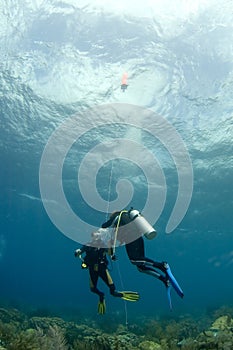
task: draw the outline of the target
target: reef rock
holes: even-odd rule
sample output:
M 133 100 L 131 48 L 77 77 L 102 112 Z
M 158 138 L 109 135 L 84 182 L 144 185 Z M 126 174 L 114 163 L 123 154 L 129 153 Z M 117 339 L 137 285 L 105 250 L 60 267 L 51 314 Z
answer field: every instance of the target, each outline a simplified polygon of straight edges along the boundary
M 219 331 L 224 331 L 231 330 L 233 326 L 233 320 L 228 316 L 222 316 L 218 318 L 213 322 L 213 323 L 210 329 L 210 330 L 214 330 L 218 332 Z
M 163 349 L 161 347 L 161 345 L 159 345 L 159 344 L 152 341 L 144 341 L 139 344 L 139 349 L 142 350 L 159 350 Z

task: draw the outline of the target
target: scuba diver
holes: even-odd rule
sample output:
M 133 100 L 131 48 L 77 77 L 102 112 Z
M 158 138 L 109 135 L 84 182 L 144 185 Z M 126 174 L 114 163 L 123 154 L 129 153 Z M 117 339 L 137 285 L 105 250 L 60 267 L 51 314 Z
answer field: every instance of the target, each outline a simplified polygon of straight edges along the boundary
M 172 309 L 171 297 L 170 292 L 172 286 L 178 295 L 182 298 L 184 297 L 184 293 L 173 275 L 167 262 L 157 262 L 145 256 L 144 240 L 143 235 L 148 239 L 153 239 L 157 234 L 156 230 L 152 227 L 138 210 L 132 208 L 128 210 L 117 211 L 112 213 L 108 221 L 102 224 L 102 228 L 112 227 L 114 228 L 113 253 L 113 259 L 115 259 L 115 249 L 117 239 L 121 244 L 125 244 L 127 254 L 131 263 L 136 266 L 139 271 L 155 277 L 163 282 L 166 288 L 169 305 L 170 309 Z
M 124 93 L 127 88 L 129 86 L 127 84 L 123 84 L 121 85 L 121 89 Z
M 101 278 L 109 288 L 110 294 L 115 297 L 118 297 L 124 300 L 131 301 L 136 301 L 139 299 L 139 295 L 137 292 L 127 291 L 117 291 L 112 279 L 108 270 L 108 262 L 107 255 L 112 255 L 112 249 L 107 247 L 102 237 L 103 233 L 101 228 L 99 231 L 92 233 L 92 240 L 88 243 L 75 251 L 75 257 L 81 258 L 82 262 L 81 267 L 84 269 L 89 269 L 90 281 L 90 290 L 99 296 L 98 311 L 99 314 L 104 314 L 106 311 L 106 306 L 105 302 L 104 293 L 97 288 L 98 279 Z M 85 254 L 84 258 L 81 257 L 84 252 Z
M 121 89 L 124 93 L 125 91 L 126 90 L 128 86 L 127 82 L 128 74 L 125 72 L 122 77 L 121 85 Z

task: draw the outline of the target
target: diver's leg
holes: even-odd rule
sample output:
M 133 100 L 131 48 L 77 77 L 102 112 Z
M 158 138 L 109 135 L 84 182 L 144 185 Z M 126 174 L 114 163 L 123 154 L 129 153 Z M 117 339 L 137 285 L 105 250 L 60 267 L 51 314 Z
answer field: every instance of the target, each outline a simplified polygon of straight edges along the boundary
M 92 292 L 98 295 L 101 302 L 103 302 L 104 298 L 104 293 L 100 291 L 97 287 L 98 277 L 99 277 L 99 273 L 93 269 L 89 267 L 90 283 L 90 288 L 91 292 Z
M 169 264 L 166 262 L 153 262 L 153 267 L 154 267 L 162 271 L 165 274 L 166 284 L 168 280 L 169 281 L 174 289 L 175 289 L 176 293 L 182 298 L 184 297 L 184 294 L 182 290 L 174 276 L 171 271 Z M 148 266 L 148 262 L 149 264 L 151 263 L 151 259 L 145 258 L 145 266 Z
M 152 276 L 160 280 L 164 283 L 166 287 L 169 285 L 168 280 L 168 278 L 160 273 L 154 269 L 145 265 L 145 264 L 137 265 L 137 270 L 141 272 Z
M 99 273 L 99 275 L 105 283 L 109 288 L 110 294 L 113 296 L 117 297 L 121 297 L 122 295 L 122 294 L 116 291 L 116 288 L 114 284 L 110 274 L 107 268 L 107 266 L 101 266 Z
M 146 264 L 140 264 L 142 265 L 138 265 L 137 268 L 139 271 L 145 273 L 154 277 L 160 280 L 164 283 L 165 287 L 166 287 L 167 295 L 168 300 L 170 309 L 172 309 L 171 295 L 170 293 L 171 289 L 169 280 L 165 274 L 165 276 L 160 273 L 153 268 L 151 267 L 146 266 Z
M 120 296 L 118 295 L 117 295 L 116 288 L 114 284 L 111 276 L 108 270 L 106 265 L 102 264 L 100 267 L 99 271 L 99 275 L 107 286 L 108 286 L 109 290 L 111 295 L 116 296 Z
M 164 265 L 166 269 L 166 275 L 172 286 L 178 295 L 182 298 L 184 297 L 184 294 L 176 279 L 171 271 L 169 264 L 165 262 Z
M 158 262 L 146 257 L 144 257 L 145 264 L 148 266 L 153 266 L 153 267 L 158 269 L 165 273 L 166 275 L 167 265 L 169 265 L 165 262 Z
M 91 291 L 99 296 L 98 309 L 98 313 L 101 314 L 105 314 L 106 310 L 106 306 L 105 302 L 104 293 L 100 291 L 97 287 L 97 284 L 99 276 L 99 271 L 98 267 L 97 270 L 94 268 L 90 268 L 89 266 L 90 282 L 90 287 Z
M 177 281 L 172 273 L 168 263 L 166 262 L 156 262 L 150 259 L 145 257 L 146 258 L 131 261 L 132 263 L 136 265 L 139 271 L 152 275 L 161 280 L 165 285 L 166 286 L 168 286 L 170 281 L 172 286 L 180 297 L 183 298 L 184 294 L 182 290 Z M 159 273 L 155 270 L 152 268 L 156 268 L 160 270 L 164 273 L 164 276 Z
M 101 270 L 100 275 L 99 275 L 108 286 L 109 288 L 110 294 L 115 297 L 116 297 L 129 301 L 136 301 L 139 299 L 139 295 L 137 292 L 127 291 L 120 291 L 122 292 L 117 291 L 115 286 L 113 282 L 107 267 L 102 267 Z
M 131 263 L 138 266 L 138 265 L 142 264 L 147 266 L 149 267 L 153 267 L 158 269 L 165 273 L 166 273 L 166 264 L 168 263 L 162 262 L 157 262 L 151 259 L 144 256 L 136 259 L 130 259 Z

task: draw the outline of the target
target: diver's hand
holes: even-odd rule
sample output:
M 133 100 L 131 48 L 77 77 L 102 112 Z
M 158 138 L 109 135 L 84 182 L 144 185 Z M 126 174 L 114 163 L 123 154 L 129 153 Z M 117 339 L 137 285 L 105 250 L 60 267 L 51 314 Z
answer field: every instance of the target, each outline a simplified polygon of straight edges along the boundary
M 112 256 L 111 254 L 111 259 L 112 261 L 116 261 L 117 259 L 117 257 L 114 253 Z
M 75 250 L 75 254 L 74 252 L 75 257 L 79 257 L 80 256 L 82 252 L 81 249 L 79 249 Z

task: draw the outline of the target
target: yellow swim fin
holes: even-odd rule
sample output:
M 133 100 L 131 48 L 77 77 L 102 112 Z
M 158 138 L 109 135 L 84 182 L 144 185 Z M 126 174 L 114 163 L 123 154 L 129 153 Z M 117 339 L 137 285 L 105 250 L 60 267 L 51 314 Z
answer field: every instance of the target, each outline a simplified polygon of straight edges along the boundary
M 101 314 L 105 314 L 106 310 L 106 304 L 104 299 L 103 301 L 99 301 L 98 304 L 98 313 Z
M 122 292 L 118 292 L 122 294 L 121 299 L 128 301 L 138 301 L 140 297 L 138 293 L 137 292 L 127 291 L 120 291 Z

